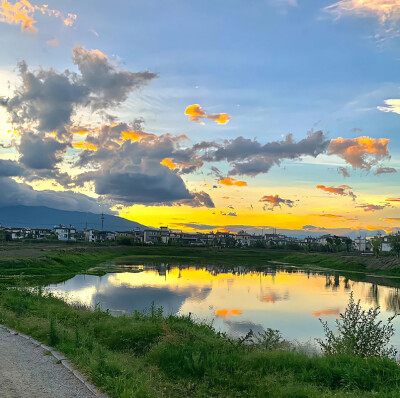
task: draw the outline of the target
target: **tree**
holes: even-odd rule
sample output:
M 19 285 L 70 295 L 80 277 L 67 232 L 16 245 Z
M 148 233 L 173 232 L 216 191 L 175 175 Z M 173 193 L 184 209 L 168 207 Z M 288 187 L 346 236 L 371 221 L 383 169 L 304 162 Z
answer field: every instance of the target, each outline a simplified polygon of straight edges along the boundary
M 397 257 L 400 257 L 400 232 L 395 233 L 397 234 L 390 234 L 388 238 L 391 249 L 393 251 L 396 253 Z
M 379 319 L 380 311 L 380 307 L 371 308 L 367 311 L 361 309 L 360 300 L 356 303 L 354 300 L 353 292 L 351 292 L 349 302 L 345 312 L 340 314 L 340 318 L 336 320 L 337 334 L 330 330 L 327 324 L 320 319 L 324 329 L 326 340 L 317 339 L 324 353 L 328 355 L 345 354 L 360 356 L 364 358 L 373 357 L 383 357 L 394 358 L 398 352 L 393 346 L 389 346 L 390 340 L 395 331 L 392 322 L 398 313 L 388 319 L 386 325 Z
M 347 252 L 350 252 L 352 245 L 352 241 L 351 239 L 347 237 L 346 239 L 345 237 L 345 243 Z
M 371 240 L 372 247 L 373 249 L 373 253 L 378 257 L 381 251 L 382 243 L 382 238 L 378 237 Z

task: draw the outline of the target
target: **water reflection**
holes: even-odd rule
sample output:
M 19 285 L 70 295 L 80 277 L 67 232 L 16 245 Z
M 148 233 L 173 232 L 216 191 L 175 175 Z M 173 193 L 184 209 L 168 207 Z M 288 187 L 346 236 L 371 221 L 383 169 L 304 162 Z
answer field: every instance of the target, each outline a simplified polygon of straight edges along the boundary
M 358 281 L 339 273 L 326 273 L 307 271 L 293 267 L 283 268 L 274 267 L 251 269 L 243 267 L 176 267 L 164 264 L 149 266 L 126 266 L 128 272 L 108 274 L 102 277 L 79 275 L 61 284 L 50 285 L 49 289 L 71 301 L 75 301 L 92 307 L 99 305 L 115 314 L 147 310 L 153 301 L 157 306 L 162 306 L 165 314 L 192 314 L 200 319 L 212 322 L 217 329 L 235 336 L 245 335 L 251 329 L 256 332 L 268 328 L 279 329 L 286 339 L 305 341 L 317 337 L 322 337 L 322 328 L 318 318 L 323 318 L 333 323 L 336 318 L 346 307 L 350 291 L 354 291 L 355 299 L 361 299 L 363 307 L 381 306 L 384 319 L 396 312 L 400 312 L 400 288 L 390 286 L 393 280 L 374 278 L 370 281 Z M 399 332 L 395 334 L 394 344 L 400 346 Z M 396 318 L 395 327 L 400 333 L 400 323 Z

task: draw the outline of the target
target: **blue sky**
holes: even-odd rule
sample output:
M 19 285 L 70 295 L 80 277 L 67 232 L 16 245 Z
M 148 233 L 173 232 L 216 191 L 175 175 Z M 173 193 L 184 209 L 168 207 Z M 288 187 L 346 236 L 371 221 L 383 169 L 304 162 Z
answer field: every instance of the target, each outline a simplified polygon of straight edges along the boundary
M 385 100 L 400 98 L 398 71 L 400 59 L 399 15 L 400 6 L 393 0 L 389 13 L 383 14 L 383 0 L 365 0 L 354 9 L 355 0 L 331 1 L 274 0 L 164 1 L 115 1 L 112 5 L 100 0 L 62 2 L 49 0 L 48 9 L 61 11 L 62 17 L 43 15 L 38 10 L 30 14 L 36 21 L 37 32 L 22 31 L 20 25 L 9 20 L 0 21 L 0 43 L 3 55 L 0 59 L 0 96 L 10 97 L 19 83 L 16 64 L 24 59 L 31 70 L 54 68 L 58 74 L 68 69 L 79 74 L 78 65 L 72 62 L 71 54 L 75 46 L 81 46 L 89 51 L 99 49 L 116 69 L 136 72 L 147 70 L 158 75 L 146 85 L 132 89 L 128 97 L 106 111 L 126 124 L 139 117 L 144 120 L 143 130 L 156 136 L 185 134 L 189 139 L 182 146 L 188 148 L 202 141 L 223 143 L 241 136 L 264 144 L 282 140 L 290 132 L 296 142 L 304 139 L 309 131 L 322 131 L 327 140 L 339 138 L 350 139 L 365 136 L 374 139 L 389 139 L 388 152 L 383 158 L 372 159 L 373 168 L 358 167 L 342 157 L 323 152 L 315 158 L 301 154 L 293 160 L 283 158 L 266 172 L 255 175 L 228 175 L 247 182 L 249 188 L 225 188 L 210 171 L 213 164 L 226 177 L 237 160 L 208 162 L 187 175 L 175 170 L 189 191 L 204 189 L 214 202 L 218 213 L 220 197 L 236 196 L 237 222 L 244 226 L 252 218 L 243 210 L 266 194 L 289 198 L 298 185 L 310 191 L 299 196 L 295 208 L 273 205 L 274 217 L 279 213 L 286 227 L 291 212 L 302 217 L 314 210 L 323 211 L 318 204 L 320 194 L 314 190 L 318 184 L 335 187 L 346 184 L 359 193 L 360 204 L 383 205 L 386 197 L 400 197 L 397 169 L 400 163 L 399 113 L 379 111 Z M 95 187 L 90 193 L 90 186 L 63 185 L 56 177 L 57 189 L 74 191 L 125 209 L 124 216 L 138 215 L 140 221 L 151 223 L 151 216 L 158 220 L 164 214 L 160 209 L 166 204 L 161 199 L 137 202 L 134 197 L 121 199 L 100 190 L 96 178 L 92 181 Z M 394 227 L 383 219 L 395 219 L 397 210 L 395 206 L 369 212 L 354 210 L 357 220 L 351 227 Z M 188 120 L 183 111 L 191 104 L 199 104 L 209 114 L 228 113 L 232 120 L 223 125 L 207 120 L 204 125 Z M 34 169 L 28 179 L 25 175 L 8 177 L 37 189 L 48 189 L 54 178 L 39 176 Z M 81 154 L 72 144 L 63 142 L 67 148 L 62 161 L 51 165 L 75 176 L 81 172 L 67 166 Z M 104 115 L 76 106 L 70 128 L 78 122 L 104 123 Z M 17 142 L 9 148 L 0 149 L 0 158 L 21 162 L 21 146 Z M 326 212 L 337 212 L 345 206 L 358 206 L 339 195 L 333 195 L 334 202 Z M 206 224 L 224 226 L 221 217 L 211 222 L 212 216 L 201 214 L 196 222 L 206 217 Z M 71 26 L 65 26 L 62 21 L 70 13 L 77 15 Z M 374 174 L 376 167 L 392 169 L 390 173 Z M 346 167 L 351 176 L 345 179 L 337 167 Z M 0 136 L 4 143 L 10 143 L 10 136 L 3 132 Z M 27 126 L 14 124 L 13 128 L 27 131 Z M 49 132 L 35 130 L 35 134 L 45 137 Z M 271 213 L 259 209 L 261 219 Z M 181 213 L 186 205 L 179 204 L 176 211 Z M 11 128 L 3 120 L 3 130 Z M 226 189 L 235 189 L 233 196 Z M 32 6 L 42 6 L 32 1 Z

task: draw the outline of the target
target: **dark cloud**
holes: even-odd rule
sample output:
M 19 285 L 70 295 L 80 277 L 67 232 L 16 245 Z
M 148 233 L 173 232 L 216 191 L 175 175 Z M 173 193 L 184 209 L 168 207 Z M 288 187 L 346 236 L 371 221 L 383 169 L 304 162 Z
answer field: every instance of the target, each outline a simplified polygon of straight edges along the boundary
M 58 73 L 51 68 L 47 70 L 41 69 L 36 72 L 29 71 L 26 62 L 22 61 L 18 65 L 22 83 L 15 92 L 13 97 L 9 98 L 2 98 L 0 103 L 8 112 L 12 123 L 20 126 L 26 123 L 35 123 L 40 131 L 50 131 L 63 129 L 65 125 L 69 125 L 73 113 L 76 106 L 86 102 L 89 94 L 89 89 L 78 82 L 75 75 L 67 71 L 62 73 Z
M 173 204 L 171 205 L 179 205 L 177 206 L 184 205 L 194 207 L 202 207 L 215 208 L 215 205 L 212 199 L 209 194 L 203 191 L 199 191 L 201 192 L 190 192 L 190 194 L 194 197 L 191 199 L 183 199 L 179 201 L 171 203 Z
M 11 179 L 3 177 L 4 178 L 0 178 L 0 206 L 22 205 L 29 206 L 46 206 L 52 208 L 63 210 L 67 210 L 86 211 L 98 213 L 99 209 L 99 204 L 96 200 L 85 195 L 69 191 L 58 192 L 49 190 L 39 191 L 34 190 L 31 186 L 23 183 L 18 183 Z
M 348 168 L 342 167 L 338 167 L 337 169 L 338 173 L 343 175 L 343 177 L 348 178 L 346 177 L 350 177 L 350 175 L 347 169 Z
M 289 199 L 284 199 L 280 197 L 278 196 L 280 195 L 265 195 L 258 201 L 266 204 L 266 206 L 264 206 L 264 210 L 268 209 L 273 211 L 275 207 L 280 207 L 283 205 L 290 207 L 294 207 L 294 201 Z
M 215 143 L 202 143 L 201 148 L 208 148 L 208 152 L 202 157 L 206 161 L 229 161 L 233 167 L 229 172 L 229 175 L 235 175 L 242 174 L 254 176 L 261 173 L 267 173 L 273 165 L 280 165 L 281 161 L 285 159 L 298 159 L 304 156 L 311 156 L 315 157 L 324 152 L 328 146 L 329 141 L 321 130 L 316 132 L 309 132 L 307 137 L 297 142 L 294 141 L 292 134 L 288 134 L 284 140 L 262 144 L 256 140 L 247 139 L 241 136 L 234 139 L 225 141 L 224 145 L 220 145 Z
M 389 204 L 390 203 L 386 203 L 382 205 L 367 204 L 363 204 L 355 206 L 357 208 L 362 208 L 367 212 L 372 212 L 382 210 L 388 207 L 394 207 Z
M 155 173 L 135 172 L 132 170 L 128 172 L 108 171 L 89 174 L 90 180 L 95 181 L 95 192 L 100 195 L 105 195 L 109 198 L 117 202 L 127 204 L 139 203 L 150 204 L 187 199 L 193 199 L 192 195 L 188 191 L 183 181 L 178 175 L 166 168 L 160 166 Z
M 17 162 L 9 160 L 4 160 L 0 159 L 0 177 L 22 176 L 24 172 L 24 170 Z
M 143 86 L 158 76 L 156 74 L 147 71 L 141 72 L 119 71 L 109 60 L 105 54 L 98 50 L 89 51 L 81 46 L 74 46 L 72 53 L 72 57 L 73 61 L 78 67 L 81 73 L 79 82 L 91 92 L 91 100 L 95 107 L 104 109 L 109 107 L 116 106 L 127 99 L 130 92 Z
M 398 171 L 394 168 L 388 167 L 381 167 L 377 168 L 375 173 L 373 174 L 377 175 L 391 173 L 395 173 Z
M 53 138 L 49 137 L 44 138 L 31 132 L 28 132 L 22 135 L 20 143 L 18 147 L 19 152 L 21 155 L 20 162 L 24 164 L 28 168 L 41 170 L 42 169 L 53 169 L 62 159 L 68 145 L 60 142 Z

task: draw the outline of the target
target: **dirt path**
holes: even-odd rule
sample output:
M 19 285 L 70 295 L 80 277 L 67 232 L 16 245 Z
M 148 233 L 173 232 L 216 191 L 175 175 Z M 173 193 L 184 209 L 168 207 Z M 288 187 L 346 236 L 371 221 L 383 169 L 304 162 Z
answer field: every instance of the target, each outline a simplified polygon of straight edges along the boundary
M 8 332 L 8 330 L 0 326 L 0 398 L 89 398 L 104 397 L 93 392 L 70 371 L 65 367 L 53 355 L 46 355 L 46 350 L 29 340 L 19 335 L 14 335 Z

